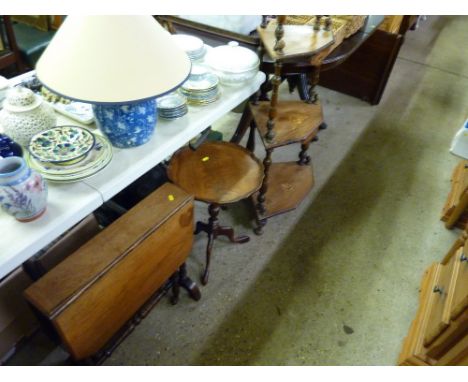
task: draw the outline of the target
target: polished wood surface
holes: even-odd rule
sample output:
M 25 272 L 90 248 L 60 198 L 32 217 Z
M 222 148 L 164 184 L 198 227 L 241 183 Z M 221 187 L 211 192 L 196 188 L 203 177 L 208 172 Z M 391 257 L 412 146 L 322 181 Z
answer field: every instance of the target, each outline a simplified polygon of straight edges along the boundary
M 317 134 L 320 125 L 324 122 L 323 118 L 322 107 L 320 103 L 316 104 L 309 104 L 302 101 L 280 101 L 276 108 L 276 115 L 274 127 L 275 135 L 271 143 L 264 139 L 265 148 L 274 148 L 303 141 L 309 141 Z M 261 136 L 265 137 L 267 130 L 269 107 L 270 102 L 263 101 L 255 105 L 250 105 L 251 111 L 254 117 L 256 124 Z
M 398 364 L 401 365 L 431 365 L 435 364 L 435 360 L 427 356 L 427 350 L 424 346 L 424 335 L 430 319 L 428 312 L 428 305 L 430 296 L 433 292 L 431 288 L 429 288 L 435 284 L 437 275 L 438 264 L 433 264 L 425 273 L 421 283 L 419 301 L 419 307 L 408 334 L 404 342 L 403 348 L 400 354 Z
M 441 357 L 438 363 L 439 366 L 468 366 L 468 334 L 461 339 L 445 354 Z
M 188 194 L 169 183 L 161 187 L 159 192 L 154 193 L 132 209 L 132 213 L 124 215 L 98 235 L 79 249 L 79 256 L 71 256 L 54 268 L 52 273 L 46 275 L 34 284 L 34 290 L 28 291 L 27 296 L 41 307 L 42 312 L 49 316 L 54 314 L 56 309 L 62 306 L 65 302 L 73 297 L 75 292 L 88 286 L 125 253 L 133 242 L 134 238 L 143 237 L 159 226 L 165 221 L 176 206 L 182 206 L 191 198 Z M 175 200 L 172 204 L 167 202 L 167 193 L 173 194 Z M 107 248 L 98 257 L 96 254 L 96 248 Z M 140 219 L 135 219 L 133 215 L 138 215 Z M 51 290 L 55 292 L 51 294 L 46 293 Z
M 263 167 L 260 161 L 249 151 L 239 145 L 227 142 L 204 142 L 197 150 L 193 151 L 189 147 L 185 147 L 174 154 L 168 167 L 168 175 L 169 179 L 187 192 L 193 194 L 196 199 L 209 203 L 222 204 L 232 203 L 246 198 L 261 187 L 263 176 Z
M 282 162 L 280 163 L 272 163 L 269 172 L 269 178 L 271 179 L 268 183 L 268 188 L 265 195 L 265 212 L 259 215 L 259 219 L 266 219 L 279 214 L 295 209 L 308 194 L 314 185 L 314 179 L 311 166 L 303 166 L 299 165 L 295 162 Z M 253 199 L 256 205 L 258 194 L 254 194 Z
M 453 320 L 457 318 L 462 312 L 468 308 L 468 262 L 467 249 L 468 245 L 466 243 L 464 250 L 456 254 L 454 261 L 453 281 L 453 295 L 450 308 L 450 318 Z
M 424 340 L 424 345 L 428 346 L 443 330 L 449 326 L 450 322 L 450 318 L 449 313 L 446 308 L 450 294 L 453 266 L 453 259 L 446 265 L 438 264 L 437 266 L 435 284 L 431 287 L 432 291 L 429 301 L 429 314 L 431 318 L 426 330 L 426 334 Z
M 66 259 L 25 291 L 25 296 L 30 303 L 51 320 L 65 345 L 75 359 L 83 359 L 97 352 L 118 330 L 182 265 L 190 252 L 193 240 L 193 197 L 174 185 L 167 183 L 153 193 Z
M 271 20 L 265 28 L 258 27 L 257 32 L 261 40 L 264 45 L 269 56 L 274 60 L 289 60 L 304 57 L 311 56 L 318 53 L 334 43 L 334 39 L 332 31 L 328 31 L 323 29 L 315 30 L 314 26 L 306 25 L 283 25 L 284 33 L 281 40 L 285 42 L 281 52 L 275 49 L 277 42 L 276 32 L 277 24 L 276 20 Z
M 424 348 L 426 352 L 427 357 L 434 360 L 438 364 L 440 363 L 440 359 L 446 354 L 462 339 L 468 334 L 468 311 L 466 311 L 460 316 L 451 322 L 449 327 L 438 336 L 431 344 L 429 348 Z
M 445 222 L 446 228 L 458 227 L 464 229 L 468 218 L 468 160 L 461 160 L 455 167 L 452 173 L 450 190 L 442 210 L 441 220 Z

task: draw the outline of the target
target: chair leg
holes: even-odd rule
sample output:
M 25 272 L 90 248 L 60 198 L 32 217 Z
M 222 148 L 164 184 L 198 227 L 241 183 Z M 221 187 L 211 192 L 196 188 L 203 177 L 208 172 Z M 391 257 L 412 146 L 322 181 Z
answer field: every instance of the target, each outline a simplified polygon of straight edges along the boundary
M 248 101 L 245 105 L 243 112 L 237 128 L 230 141 L 230 142 L 239 144 L 246 132 L 250 125 L 253 118 Z

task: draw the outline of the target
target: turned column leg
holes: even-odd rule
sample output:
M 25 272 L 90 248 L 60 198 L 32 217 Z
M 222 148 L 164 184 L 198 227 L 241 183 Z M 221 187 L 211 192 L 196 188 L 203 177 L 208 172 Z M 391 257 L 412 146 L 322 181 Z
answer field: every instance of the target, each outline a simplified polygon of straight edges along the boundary
M 250 130 L 247 145 L 247 149 L 253 153 L 255 149 L 255 132 L 257 127 L 256 123 L 254 119 L 252 119 L 250 123 Z
M 245 104 L 243 112 L 237 128 L 230 141 L 231 142 L 239 144 L 247 130 L 251 125 L 251 122 L 253 118 L 248 102 Z
M 268 185 L 269 169 L 272 163 L 271 158 L 272 153 L 274 149 L 266 149 L 266 156 L 263 162 L 264 168 L 264 177 L 257 199 L 257 203 L 256 207 L 257 211 L 257 227 L 253 230 L 257 235 L 261 235 L 263 232 L 263 228 L 266 223 L 266 219 L 262 219 L 260 215 L 264 215 L 266 211 L 265 202 L 266 197 L 265 196 L 268 189 Z
M 275 136 L 274 127 L 275 125 L 275 121 L 277 114 L 278 92 L 280 83 L 281 83 L 281 79 L 282 63 L 277 61 L 275 64 L 275 74 L 272 81 L 273 86 L 272 97 L 270 105 L 268 118 L 267 125 L 267 132 L 265 136 L 267 142 L 272 142 Z
M 318 94 L 315 90 L 315 89 L 318 84 L 319 80 L 320 68 L 318 67 L 314 67 L 312 72 L 310 76 L 310 86 L 308 92 L 308 96 L 306 102 L 309 103 L 313 104 L 317 104 L 319 100 Z
M 299 159 L 297 163 L 300 165 L 306 165 L 310 163 L 310 157 L 307 153 L 307 151 L 310 145 L 310 141 L 306 141 L 308 142 L 303 142 L 301 145 L 301 150 L 299 154 Z

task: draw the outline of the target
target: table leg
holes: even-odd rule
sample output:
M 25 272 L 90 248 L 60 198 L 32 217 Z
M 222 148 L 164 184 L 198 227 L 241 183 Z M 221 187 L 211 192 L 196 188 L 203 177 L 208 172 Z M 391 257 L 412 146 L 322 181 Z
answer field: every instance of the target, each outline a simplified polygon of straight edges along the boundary
M 179 270 L 179 285 L 188 291 L 190 297 L 196 301 L 200 300 L 201 296 L 200 290 L 199 289 L 196 283 L 187 276 L 186 265 L 184 262 L 180 267 Z

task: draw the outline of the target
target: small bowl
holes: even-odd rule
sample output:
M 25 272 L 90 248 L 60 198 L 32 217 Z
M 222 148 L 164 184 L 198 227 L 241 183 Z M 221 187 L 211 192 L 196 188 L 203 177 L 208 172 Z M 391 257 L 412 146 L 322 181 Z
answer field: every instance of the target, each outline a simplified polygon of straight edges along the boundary
M 58 126 L 41 132 L 33 136 L 28 147 L 29 152 L 38 160 L 42 162 L 46 162 L 64 165 L 68 165 L 76 163 L 85 158 L 86 156 L 93 147 L 95 143 L 95 138 L 93 134 L 86 129 L 77 126 L 68 125 L 64 126 Z

